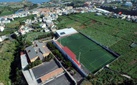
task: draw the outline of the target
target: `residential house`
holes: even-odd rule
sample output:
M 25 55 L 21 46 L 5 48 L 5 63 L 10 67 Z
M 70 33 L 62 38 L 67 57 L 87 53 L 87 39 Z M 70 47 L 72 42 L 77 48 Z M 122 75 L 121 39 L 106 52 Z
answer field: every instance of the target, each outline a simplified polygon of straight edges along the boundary
M 3 23 L 10 23 L 12 21 L 8 20 L 4 20 L 4 21 L 1 22 Z
M 50 16 L 51 14 L 45 18 L 47 19 L 45 20 L 52 20 L 52 17 Z
M 39 53 L 37 53 L 41 60 L 45 57 L 49 55 L 50 54 L 50 50 L 44 45 L 45 44 L 38 41 L 34 41 L 33 44 L 35 51 L 37 52 Z M 42 53 L 42 57 L 41 55 Z
M 14 18 L 11 16 L 7 18 L 8 20 L 13 21 L 14 21 Z
M 133 3 L 129 1 L 127 1 L 124 5 L 128 7 L 132 7 L 133 5 Z
M 42 28 L 47 28 L 46 24 L 45 23 L 41 23 L 40 26 Z
M 31 19 L 27 19 L 25 22 L 25 24 L 31 24 L 32 22 L 32 20 Z
M 22 25 L 18 31 L 21 35 L 23 35 L 31 31 L 32 30 L 34 30 L 28 26 L 26 26 Z
M 28 56 L 30 62 L 33 62 L 37 59 L 43 60 L 44 58 L 50 54 L 50 52 L 48 48 L 44 45 L 45 44 L 38 41 L 34 41 L 32 46 L 30 46 L 25 49 Z
M 57 20 L 58 16 L 57 14 L 52 14 L 50 15 L 52 19 L 53 20 Z
M 0 23 L 9 23 L 12 22 L 5 17 L 1 18 L 0 19 Z
M 73 9 L 73 6 L 66 6 L 65 8 L 66 10 L 70 10 Z
M 91 2 L 88 2 L 88 1 L 84 3 L 84 7 L 85 6 L 89 7 L 91 4 Z
M 34 17 L 34 20 L 30 21 L 33 23 L 38 23 L 38 21 L 37 17 Z
M 47 27 L 46 29 L 45 27 L 44 32 L 49 32 L 50 31 Z
M 97 16 L 101 16 L 103 14 L 101 13 L 96 13 Z
M 3 32 L 5 28 L 2 26 L 0 26 L 0 32 Z
M 56 12 L 58 15 L 62 15 L 62 10 L 58 9 L 57 8 Z
M 51 31 L 54 32 L 55 32 L 57 27 L 58 26 L 54 25 L 51 27 Z
M 38 21 L 41 22 L 42 22 L 42 18 L 39 18 Z
M 36 16 L 39 12 L 37 10 L 33 10 L 31 14 L 36 14 Z
M 54 25 L 53 21 L 51 20 L 46 20 L 47 27 L 50 28 Z
M 0 38 L 0 42 L 4 41 L 4 40 L 8 39 L 8 37 L 4 35 L 5 36 L 1 36 Z
M 25 49 L 28 56 L 30 62 L 34 62 L 37 58 L 38 60 L 38 56 L 36 52 L 33 47 L 34 46 L 30 46 Z
M 49 32 L 50 31 L 46 25 L 45 23 L 42 23 L 41 22 L 40 27 L 44 29 L 44 32 Z
M 50 11 L 50 9 L 48 8 L 41 8 L 37 10 L 41 13 L 49 13 Z
M 42 20 L 44 22 L 46 22 L 47 18 L 45 17 L 43 17 Z
M 19 36 L 19 33 L 16 31 L 13 33 L 18 36 Z
M 14 18 L 18 18 L 17 14 L 13 14 L 12 17 Z

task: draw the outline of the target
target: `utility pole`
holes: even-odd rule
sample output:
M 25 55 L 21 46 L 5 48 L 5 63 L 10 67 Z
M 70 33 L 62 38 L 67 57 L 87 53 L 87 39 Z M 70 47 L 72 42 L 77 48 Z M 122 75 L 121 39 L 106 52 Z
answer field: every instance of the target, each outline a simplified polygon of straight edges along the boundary
M 81 51 L 80 53 L 79 51 L 79 57 L 78 61 L 80 62 Z

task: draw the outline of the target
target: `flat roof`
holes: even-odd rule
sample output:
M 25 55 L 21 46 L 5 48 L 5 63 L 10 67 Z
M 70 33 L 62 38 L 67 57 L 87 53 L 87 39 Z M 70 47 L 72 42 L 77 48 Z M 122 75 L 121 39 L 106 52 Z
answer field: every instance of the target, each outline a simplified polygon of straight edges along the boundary
M 108 11 L 100 8 L 96 8 L 96 10 L 107 13 L 111 13 Z
M 36 79 L 35 81 L 30 74 L 30 71 L 28 70 L 23 71 L 22 69 L 22 72 L 28 84 L 29 85 L 37 85 Z
M 60 36 L 64 36 L 69 35 L 74 33 L 78 33 L 77 32 L 74 28 L 64 28 L 66 29 L 57 30 L 56 33 Z
M 27 58 L 25 54 L 23 54 L 20 56 L 22 69 L 24 69 L 28 64 Z
M 57 69 L 41 77 L 41 81 L 44 82 L 50 79 L 51 78 L 52 78 L 62 73 L 63 73 L 64 70 L 61 68 L 57 68 Z
M 58 68 L 59 68 L 59 67 L 55 60 L 51 60 L 50 62 L 45 62 L 38 66 L 34 68 L 32 68 L 32 70 L 36 79 L 37 79 L 52 71 L 53 71 Z
M 45 84 L 46 85 L 74 85 L 73 81 L 71 80 L 69 76 L 65 73 L 65 74 L 59 77 L 58 77 L 51 81 Z
M 36 57 L 37 55 L 33 47 L 31 46 L 30 46 L 25 49 L 27 53 L 30 60 Z
M 38 41 L 34 41 L 34 46 L 35 44 L 34 48 L 35 50 L 39 50 L 40 48 L 40 51 L 44 54 L 45 53 L 49 53 L 51 51 L 45 46 L 47 45 L 43 45 L 45 44 Z
M 45 44 L 38 41 L 34 41 L 34 47 L 33 47 L 35 51 L 36 51 L 38 56 L 39 56 L 39 57 L 41 61 L 44 57 L 43 54 L 48 53 L 50 53 L 50 50 L 45 46 L 47 45 L 43 45 Z

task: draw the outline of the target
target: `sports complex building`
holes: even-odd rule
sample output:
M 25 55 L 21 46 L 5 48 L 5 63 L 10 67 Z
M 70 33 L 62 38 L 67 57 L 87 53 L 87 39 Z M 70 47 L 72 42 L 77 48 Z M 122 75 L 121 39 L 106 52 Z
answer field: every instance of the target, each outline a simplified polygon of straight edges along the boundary
M 116 59 L 117 57 L 116 55 L 109 51 L 99 44 L 85 35 L 81 33 L 78 32 L 72 28 L 67 28 L 65 29 L 64 29 L 56 31 L 56 33 L 58 37 L 58 39 L 54 40 L 53 39 L 53 44 L 61 51 L 63 55 L 69 59 L 72 63 L 80 72 L 82 74 L 85 76 L 86 76 L 90 73 L 95 74 L 97 72 L 102 68 L 110 63 Z

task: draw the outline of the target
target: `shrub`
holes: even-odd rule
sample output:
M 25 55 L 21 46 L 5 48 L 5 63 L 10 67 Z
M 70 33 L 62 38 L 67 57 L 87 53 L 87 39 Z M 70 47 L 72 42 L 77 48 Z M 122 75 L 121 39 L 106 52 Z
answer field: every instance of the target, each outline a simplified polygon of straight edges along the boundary
M 44 61 L 49 61 L 55 57 L 51 54 L 48 55 L 48 56 L 44 58 Z
M 37 60 L 31 63 L 29 63 L 27 67 L 28 67 L 28 69 L 32 68 L 42 63 L 42 61 L 41 60 Z

